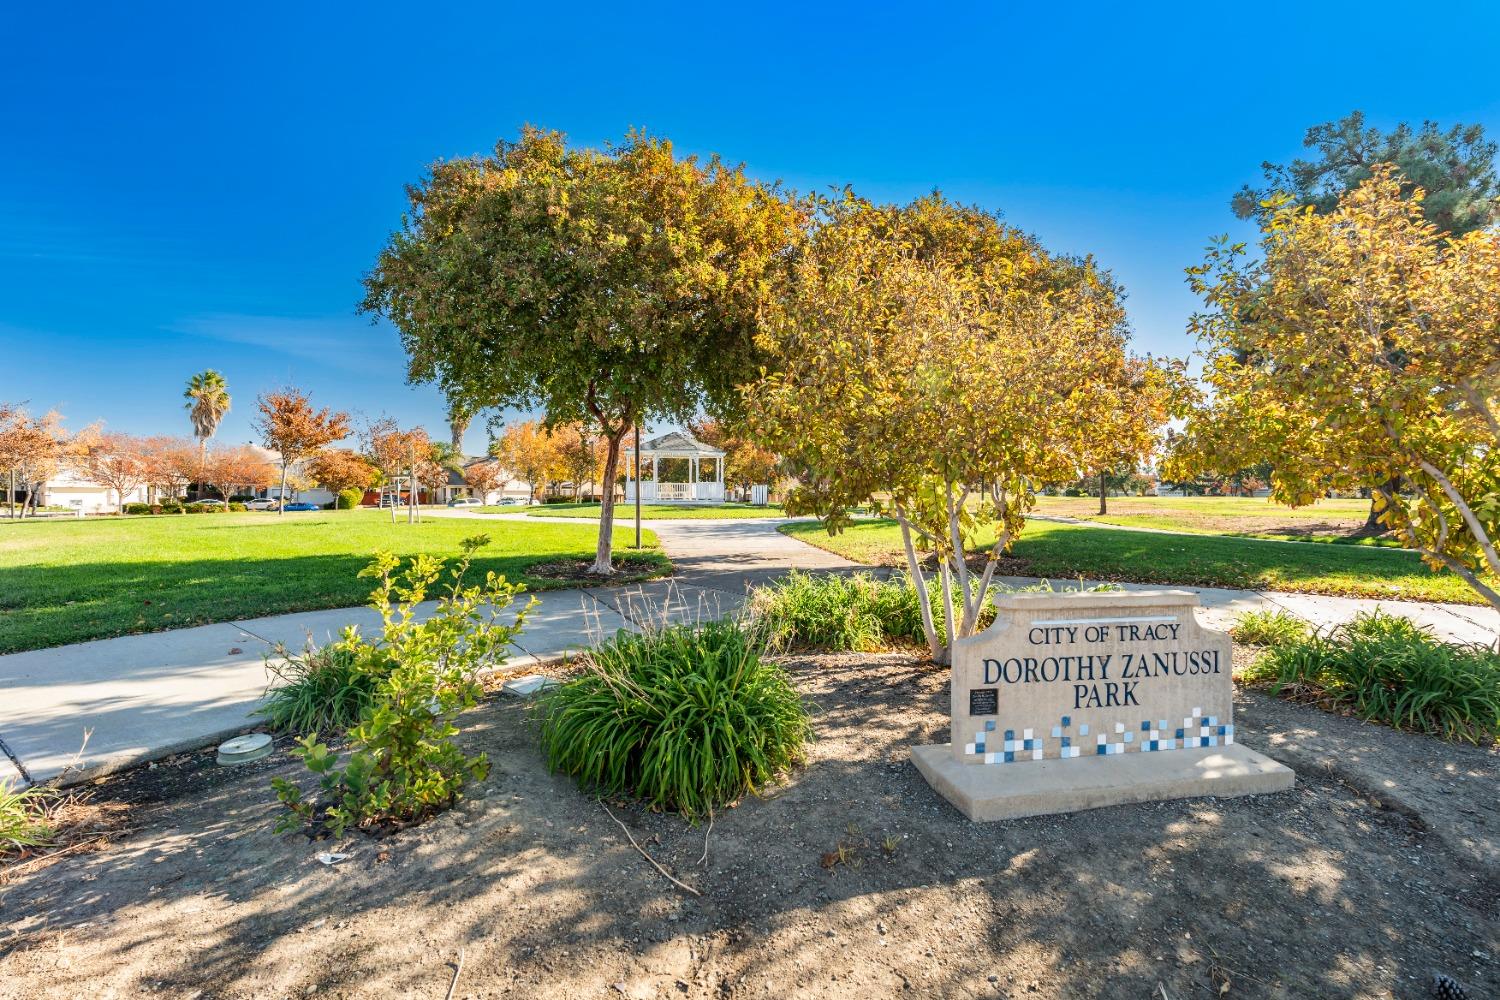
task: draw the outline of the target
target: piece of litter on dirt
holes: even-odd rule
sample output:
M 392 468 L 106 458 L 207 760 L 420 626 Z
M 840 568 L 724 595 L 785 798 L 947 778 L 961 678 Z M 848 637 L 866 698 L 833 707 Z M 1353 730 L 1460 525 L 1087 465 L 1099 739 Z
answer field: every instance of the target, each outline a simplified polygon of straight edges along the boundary
M 243 653 L 242 648 L 236 646 L 229 649 L 227 655 L 238 655 Z
M 347 859 L 352 856 L 345 853 L 321 852 L 316 855 L 316 859 L 323 864 L 330 866 Z
M 559 682 L 555 679 L 541 674 L 533 674 L 515 678 L 505 682 L 502 686 L 502 692 L 508 695 L 521 698 L 530 698 L 543 691 L 557 686 Z

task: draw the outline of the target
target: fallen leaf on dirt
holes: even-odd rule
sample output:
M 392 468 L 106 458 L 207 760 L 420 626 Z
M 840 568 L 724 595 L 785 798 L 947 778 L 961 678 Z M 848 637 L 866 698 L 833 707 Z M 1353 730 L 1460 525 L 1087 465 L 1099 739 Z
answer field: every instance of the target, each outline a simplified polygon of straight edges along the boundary
M 239 647 L 231 647 L 228 651 L 228 655 L 235 655 L 240 654 L 244 651 Z

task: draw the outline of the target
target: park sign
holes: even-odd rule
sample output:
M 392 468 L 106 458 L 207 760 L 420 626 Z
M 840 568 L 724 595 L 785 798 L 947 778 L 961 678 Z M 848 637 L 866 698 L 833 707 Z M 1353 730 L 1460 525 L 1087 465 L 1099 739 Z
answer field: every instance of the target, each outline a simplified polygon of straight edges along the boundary
M 1233 718 L 1232 651 L 1230 638 L 1197 622 L 1197 595 L 1186 591 L 1096 592 L 1010 594 L 996 599 L 997 618 L 983 633 L 955 642 L 952 655 L 950 744 L 913 747 L 913 759 L 930 784 L 974 820 L 1002 819 L 1193 795 L 1238 795 L 1285 790 L 1295 781 L 1292 771 L 1237 742 Z

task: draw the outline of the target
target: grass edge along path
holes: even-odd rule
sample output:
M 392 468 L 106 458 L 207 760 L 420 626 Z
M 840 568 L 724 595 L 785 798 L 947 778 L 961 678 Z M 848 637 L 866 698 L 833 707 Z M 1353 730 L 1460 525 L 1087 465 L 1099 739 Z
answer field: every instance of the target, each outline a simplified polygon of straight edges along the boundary
M 80 642 L 284 614 L 364 605 L 372 582 L 357 575 L 379 548 L 405 558 L 422 551 L 446 558 L 457 556 L 462 539 L 484 533 L 492 542 L 477 552 L 471 573 L 480 580 L 490 569 L 535 591 L 600 584 L 533 572 L 544 563 L 585 563 L 593 558 L 598 528 L 589 524 L 425 518 L 417 525 L 391 524 L 388 510 L 277 514 L 261 513 L 108 518 L 63 523 L 39 521 L 0 527 L 0 655 Z M 632 551 L 633 529 L 616 527 L 615 559 L 633 564 L 632 580 L 660 576 L 672 571 L 654 533 L 643 532 L 644 551 Z
M 1307 593 L 1392 600 L 1430 601 L 1485 606 L 1484 600 L 1453 573 L 1430 571 L 1413 552 L 1377 547 L 1334 545 L 1302 545 L 1234 536 L 1136 531 L 1031 520 L 999 568 L 1003 575 L 1153 584 L 1164 584 Z M 905 566 L 899 531 L 894 520 L 884 519 L 857 524 L 831 537 L 819 522 L 793 522 L 779 527 L 780 532 L 866 565 Z M 980 539 L 975 551 L 986 548 L 986 539 Z

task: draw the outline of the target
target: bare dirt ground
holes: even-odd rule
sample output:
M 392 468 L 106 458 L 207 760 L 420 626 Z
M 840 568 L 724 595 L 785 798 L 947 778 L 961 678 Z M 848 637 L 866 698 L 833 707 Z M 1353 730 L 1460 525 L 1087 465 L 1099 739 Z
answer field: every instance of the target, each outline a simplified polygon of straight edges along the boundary
M 798 657 L 787 661 L 819 714 L 811 761 L 786 783 L 719 815 L 711 830 L 611 803 L 642 845 L 701 897 L 678 890 L 646 863 L 596 801 L 544 769 L 523 706 L 489 703 L 467 717 L 466 743 L 489 752 L 494 771 L 455 811 L 378 841 L 357 834 L 338 844 L 274 833 L 270 775 L 299 773 L 284 755 L 229 771 L 201 753 L 100 783 L 96 799 L 130 803 L 132 833 L 100 852 L 70 856 L 0 887 L 0 997 L 444 997 L 464 949 L 455 997 L 1168 997 L 1426 997 L 1433 972 L 1452 974 L 1477 998 L 1500 996 L 1500 753 L 1399 733 L 1245 691 L 1237 697 L 1242 740 L 1298 769 L 1296 789 L 1264 798 L 1187 800 L 974 826 L 932 793 L 908 761 L 907 747 L 946 738 L 947 677 L 903 655 Z M 314 858 L 328 849 L 352 855 L 331 867 Z

